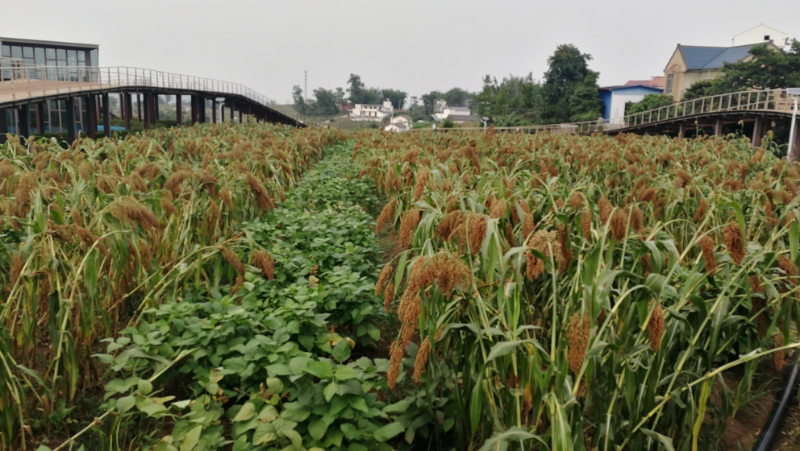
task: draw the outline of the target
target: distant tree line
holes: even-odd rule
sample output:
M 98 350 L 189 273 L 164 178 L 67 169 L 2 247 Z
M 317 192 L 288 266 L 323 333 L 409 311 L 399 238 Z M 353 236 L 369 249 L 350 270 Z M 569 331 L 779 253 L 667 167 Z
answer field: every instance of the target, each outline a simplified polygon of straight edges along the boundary
M 351 74 L 347 82 L 347 90 L 338 87 L 334 90 L 320 88 L 313 90 L 313 98 L 307 98 L 299 85 L 294 85 L 292 94 L 294 108 L 302 114 L 312 116 L 333 116 L 339 113 L 343 106 L 347 104 L 381 104 L 385 99 L 389 99 L 395 109 L 402 109 L 407 97 L 407 92 L 393 89 L 367 88 L 359 75 Z
M 314 89 L 312 98 L 307 98 L 299 86 L 293 88 L 293 104 L 301 114 L 321 116 L 337 115 L 345 104 L 379 104 L 388 98 L 396 110 L 407 110 L 414 121 L 431 119 L 437 100 L 443 100 L 450 106 L 469 107 L 473 113 L 488 118 L 492 124 L 500 126 L 532 125 L 596 120 L 602 116 L 603 104 L 599 95 L 598 79 L 599 73 L 588 68 L 592 57 L 570 44 L 563 44 L 548 58 L 548 68 L 542 81 L 535 80 L 532 73 L 525 76 L 510 75 L 501 79 L 488 75 L 484 77 L 481 91 L 475 93 L 456 87 L 446 91 L 434 90 L 419 97 L 410 96 L 403 90 L 367 87 L 358 75 L 351 73 L 346 87 L 333 90 L 322 88 Z M 754 89 L 774 89 L 800 85 L 800 43 L 796 42 L 786 51 L 775 51 L 764 46 L 753 47 L 750 52 L 755 58 L 749 62 L 726 63 L 722 69 L 722 75 L 715 80 L 695 83 L 683 94 L 686 100 L 712 95 Z M 646 96 L 640 103 L 626 105 L 626 113 L 630 114 L 670 105 L 673 99 L 670 95 L 655 94 Z

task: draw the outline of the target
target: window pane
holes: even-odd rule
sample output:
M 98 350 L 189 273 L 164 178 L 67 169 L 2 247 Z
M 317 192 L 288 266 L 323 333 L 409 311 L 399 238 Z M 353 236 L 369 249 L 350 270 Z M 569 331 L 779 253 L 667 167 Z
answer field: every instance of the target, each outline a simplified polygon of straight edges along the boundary
M 11 49 L 9 45 L 2 45 L 0 48 L 0 56 L 5 57 L 11 57 Z
M 23 50 L 23 57 L 26 58 L 33 58 L 34 56 L 34 52 L 32 47 L 24 47 Z
M 66 51 L 63 49 L 56 49 L 57 57 L 58 60 L 61 60 L 66 61 Z
M 98 49 L 94 49 L 90 51 L 90 58 L 89 65 L 96 67 L 98 67 L 99 63 Z
M 68 56 L 68 65 L 71 66 L 77 66 L 78 59 L 77 58 L 77 52 L 74 50 L 68 50 L 67 54 Z
M 22 48 L 18 46 L 13 46 L 12 49 L 12 57 L 17 58 L 22 58 Z
M 38 65 L 45 65 L 45 53 L 44 48 L 35 48 L 35 64 Z
M 55 60 L 56 58 L 56 54 L 55 49 L 49 48 L 47 48 L 46 51 L 46 58 L 48 59 Z
M 79 51 L 78 54 L 78 61 L 81 62 L 85 62 L 86 60 L 86 52 L 84 51 Z

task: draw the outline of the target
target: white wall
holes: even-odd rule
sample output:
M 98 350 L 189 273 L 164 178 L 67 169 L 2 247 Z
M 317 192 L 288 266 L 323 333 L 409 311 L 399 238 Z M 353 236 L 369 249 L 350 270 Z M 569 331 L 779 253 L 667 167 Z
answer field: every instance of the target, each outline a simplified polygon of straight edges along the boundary
M 624 122 L 625 110 L 625 103 L 630 102 L 637 103 L 643 99 L 645 95 L 643 94 L 624 95 L 622 94 L 612 93 L 611 108 L 609 119 L 609 124 L 621 124 Z
M 764 37 L 769 34 L 771 40 L 779 47 L 785 46 L 785 41 L 789 36 L 786 34 L 779 31 L 763 25 L 759 25 L 759 26 L 751 30 L 746 31 L 735 36 L 733 42 L 733 46 L 753 44 L 765 42 Z

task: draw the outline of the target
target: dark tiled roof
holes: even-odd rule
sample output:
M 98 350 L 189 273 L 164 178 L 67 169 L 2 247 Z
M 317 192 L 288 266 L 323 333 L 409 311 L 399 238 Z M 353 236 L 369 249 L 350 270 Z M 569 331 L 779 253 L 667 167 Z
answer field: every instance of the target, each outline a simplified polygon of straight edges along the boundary
M 680 50 L 687 65 L 687 70 L 709 70 L 718 69 L 722 67 L 724 63 L 731 63 L 739 61 L 748 56 L 750 49 L 760 44 L 750 44 L 748 45 L 733 47 L 712 47 L 690 46 L 679 46 Z

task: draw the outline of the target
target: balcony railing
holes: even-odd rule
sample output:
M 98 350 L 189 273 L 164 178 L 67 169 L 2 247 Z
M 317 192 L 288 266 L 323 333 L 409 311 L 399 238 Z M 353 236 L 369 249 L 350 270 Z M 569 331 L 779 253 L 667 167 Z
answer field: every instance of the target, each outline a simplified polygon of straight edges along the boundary
M 141 68 L 123 67 L 51 66 L 23 66 L 21 67 L 0 67 L 0 88 L 0 100 L 8 96 L 13 101 L 42 96 L 99 89 L 140 87 L 141 88 L 156 88 L 164 90 L 186 90 L 201 91 L 219 94 L 238 95 L 281 113 L 305 125 L 307 119 L 292 109 L 280 106 L 273 100 L 241 84 L 205 78 Z

